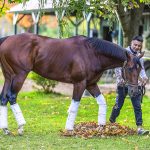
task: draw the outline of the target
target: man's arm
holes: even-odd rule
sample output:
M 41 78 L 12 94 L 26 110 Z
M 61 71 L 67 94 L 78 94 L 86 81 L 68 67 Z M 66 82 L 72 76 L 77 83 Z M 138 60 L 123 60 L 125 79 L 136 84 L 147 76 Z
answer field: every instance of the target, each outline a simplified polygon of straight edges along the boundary
M 120 67 L 116 68 L 115 69 L 115 73 L 117 85 L 120 86 L 124 84 L 125 82 L 122 76 L 122 68 Z
M 142 67 L 141 71 L 140 72 L 141 83 L 142 85 L 146 85 L 147 81 L 148 83 L 148 78 L 146 74 L 144 66 L 144 62 L 143 59 L 140 59 L 140 60 Z

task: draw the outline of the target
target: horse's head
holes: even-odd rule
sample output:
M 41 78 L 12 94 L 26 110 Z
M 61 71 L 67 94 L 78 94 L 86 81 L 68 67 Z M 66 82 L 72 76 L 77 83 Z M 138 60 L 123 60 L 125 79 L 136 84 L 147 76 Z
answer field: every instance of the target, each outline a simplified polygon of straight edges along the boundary
M 138 93 L 138 80 L 139 74 L 141 70 L 142 66 L 140 60 L 141 57 L 143 57 L 144 53 L 143 51 L 139 56 L 132 55 L 132 54 L 128 52 L 126 53 L 127 55 L 127 60 L 124 64 L 123 69 L 123 77 L 128 86 L 128 92 L 131 97 L 134 96 L 136 96 Z

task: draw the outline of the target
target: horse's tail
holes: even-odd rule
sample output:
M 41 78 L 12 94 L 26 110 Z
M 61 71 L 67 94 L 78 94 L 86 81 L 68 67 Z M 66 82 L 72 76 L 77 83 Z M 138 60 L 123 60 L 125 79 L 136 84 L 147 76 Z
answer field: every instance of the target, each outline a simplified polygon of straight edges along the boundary
M 10 36 L 8 36 L 0 38 L 0 46 L 6 39 Z
M 8 36 L 0 38 L 0 47 L 1 45 L 1 44 L 10 36 Z M 0 61 L 0 67 L 1 65 L 1 59 Z

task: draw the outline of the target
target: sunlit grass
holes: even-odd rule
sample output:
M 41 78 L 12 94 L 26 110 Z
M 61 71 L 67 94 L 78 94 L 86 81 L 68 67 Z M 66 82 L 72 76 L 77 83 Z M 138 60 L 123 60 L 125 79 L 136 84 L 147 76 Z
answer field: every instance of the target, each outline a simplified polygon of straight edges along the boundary
M 4 83 L 4 79 L 1 69 L 0 70 L 0 85 L 3 85 Z
M 132 136 L 104 138 L 97 138 L 87 139 L 87 140 L 75 137 L 62 137 L 59 131 L 64 129 L 67 116 L 67 110 L 70 104 L 71 97 L 64 96 L 59 94 L 45 94 L 38 92 L 31 92 L 27 93 L 20 93 L 18 97 L 18 102 L 22 110 L 27 123 L 25 126 L 25 131 L 24 136 L 20 137 L 21 136 L 6 136 L 2 134 L 2 130 L 0 133 L 0 149 L 25 150 L 61 150 L 59 149 L 66 150 L 100 150 L 98 149 L 105 150 L 109 149 L 114 150 L 135 150 L 133 149 L 142 150 L 149 150 L 149 140 L 150 140 L 149 136 Z M 82 98 L 78 113 L 76 120 L 76 123 L 86 121 L 93 121 L 97 122 L 98 107 L 94 98 L 90 97 L 85 97 L 87 98 Z M 118 118 L 117 122 L 121 124 L 136 128 L 132 106 L 130 99 L 126 99 L 124 106 L 119 117 Z M 150 105 L 150 101 L 148 97 L 144 97 L 143 104 L 142 103 L 143 111 L 143 119 L 145 128 L 150 129 L 150 111 L 149 107 Z M 108 105 L 107 120 L 108 121 L 112 107 L 115 101 L 115 94 L 113 93 L 105 96 Z M 14 132 L 16 132 L 17 125 L 11 111 L 9 107 L 9 119 L 8 117 L 9 123 L 9 129 Z

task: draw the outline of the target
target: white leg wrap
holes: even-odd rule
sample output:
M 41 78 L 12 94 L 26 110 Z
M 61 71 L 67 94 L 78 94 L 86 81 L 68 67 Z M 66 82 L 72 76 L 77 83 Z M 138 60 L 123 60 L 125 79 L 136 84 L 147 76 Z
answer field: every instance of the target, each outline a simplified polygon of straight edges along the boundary
M 18 126 L 22 126 L 22 125 L 26 124 L 26 122 L 24 118 L 21 110 L 18 104 L 17 103 L 13 105 L 11 105 L 11 107 L 12 111 L 18 124 Z
M 72 100 L 71 104 L 68 110 L 68 117 L 66 123 L 65 129 L 68 130 L 73 130 L 74 124 L 78 109 L 80 102 Z
M 100 95 L 97 97 L 96 96 L 97 103 L 99 106 L 98 119 L 98 125 L 105 125 L 106 123 L 106 115 L 107 107 L 105 99 L 103 95 L 102 94 Z
M 8 128 L 8 119 L 7 114 L 8 110 L 7 106 L 0 106 L 0 127 L 1 129 Z

